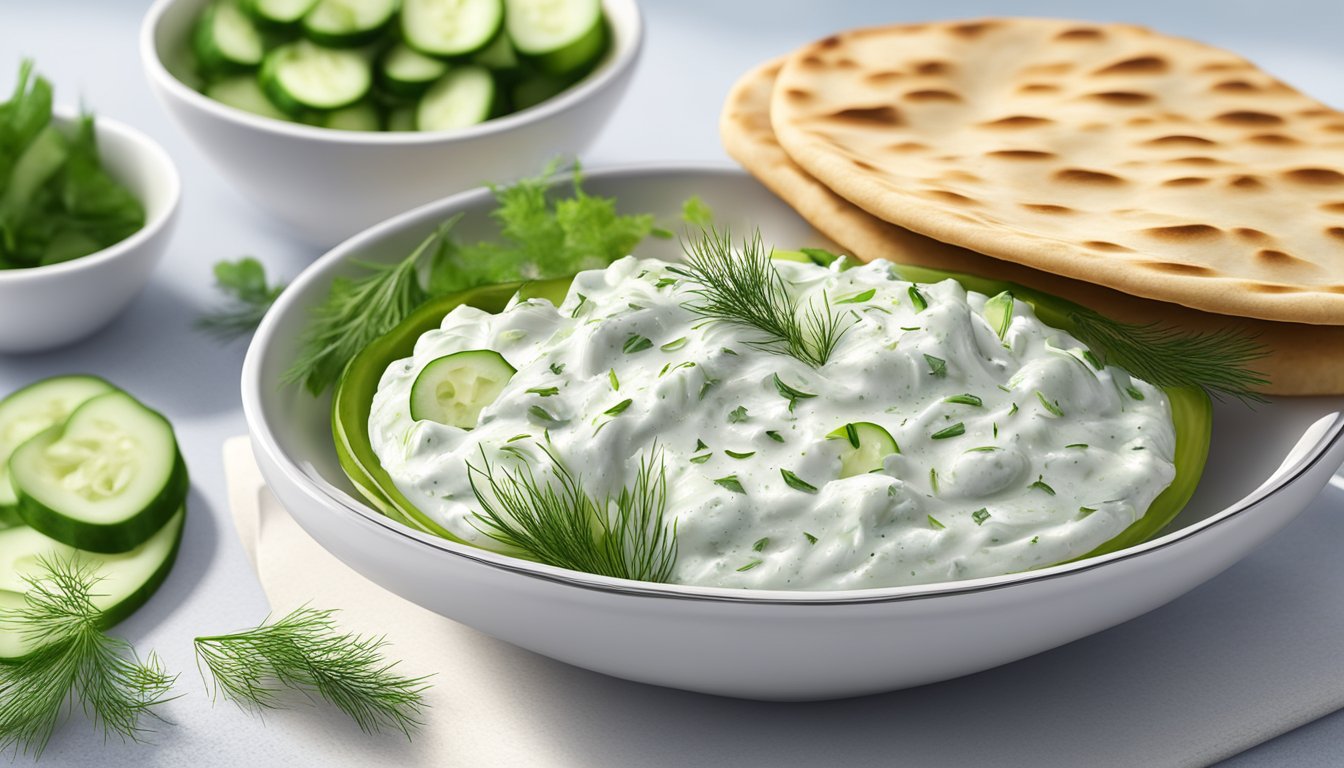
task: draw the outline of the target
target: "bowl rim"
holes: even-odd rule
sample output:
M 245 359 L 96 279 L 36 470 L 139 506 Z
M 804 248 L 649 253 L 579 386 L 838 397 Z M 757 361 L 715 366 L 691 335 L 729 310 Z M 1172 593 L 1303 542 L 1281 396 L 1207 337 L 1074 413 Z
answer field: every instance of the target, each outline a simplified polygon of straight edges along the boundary
M 626 30 L 611 24 L 615 41 L 612 58 L 580 81 L 553 97 L 531 107 L 465 128 L 436 131 L 351 131 L 328 129 L 254 115 L 211 99 L 174 76 L 163 63 L 155 40 L 158 27 L 169 9 L 185 0 L 155 0 L 141 23 L 139 44 L 142 63 L 151 81 L 175 98 L 226 122 L 277 135 L 334 144 L 384 146 L 449 145 L 489 136 L 547 120 L 551 117 L 579 106 L 600 91 L 609 87 L 635 64 L 642 51 L 645 36 L 643 17 L 636 0 L 601 0 L 604 7 L 620 7 L 628 13 L 629 24 Z
M 105 133 L 127 143 L 132 148 L 128 155 L 135 164 L 151 169 L 152 173 L 164 187 L 167 199 L 158 210 L 150 211 L 144 200 L 137 199 L 145 209 L 146 219 L 142 227 L 124 239 L 93 253 L 55 264 L 0 270 L 0 287 L 78 272 L 112 261 L 139 248 L 148 241 L 158 236 L 172 218 L 180 203 L 181 191 L 180 175 L 170 156 L 159 144 L 143 132 L 117 120 L 100 115 L 94 115 L 94 123 L 102 164 L 106 169 L 106 142 L 102 139 Z M 62 125 L 72 124 L 84 111 L 66 106 L 55 106 L 53 110 L 53 120 Z
M 753 590 L 644 582 L 579 572 L 515 558 L 444 539 L 404 526 L 306 471 L 281 450 L 272 431 L 262 417 L 263 383 L 261 379 L 262 359 L 276 334 L 280 317 L 311 284 L 330 280 L 329 272 L 349 261 L 349 255 L 433 216 L 440 217 L 481 202 L 492 193 L 481 186 L 430 202 L 381 222 L 335 246 L 300 273 L 262 321 L 247 349 L 241 376 L 242 403 L 252 445 L 300 491 L 327 510 L 347 514 L 377 536 L 389 534 L 486 567 L 556 584 L 623 596 L 769 605 L 844 605 L 899 602 L 992 591 L 1089 572 L 1134 559 L 1180 544 L 1193 536 L 1263 504 L 1319 465 L 1336 445 L 1344 441 L 1344 413 L 1337 411 L 1322 417 L 1331 419 L 1311 448 L 1290 465 L 1279 468 L 1272 479 L 1229 506 L 1197 522 L 1116 552 L 1028 571 L 981 578 L 914 585 L 843 590 Z M 642 163 L 583 169 L 585 181 L 695 174 L 751 178 L 745 171 L 726 163 Z M 564 184 L 570 175 L 557 173 L 551 183 Z

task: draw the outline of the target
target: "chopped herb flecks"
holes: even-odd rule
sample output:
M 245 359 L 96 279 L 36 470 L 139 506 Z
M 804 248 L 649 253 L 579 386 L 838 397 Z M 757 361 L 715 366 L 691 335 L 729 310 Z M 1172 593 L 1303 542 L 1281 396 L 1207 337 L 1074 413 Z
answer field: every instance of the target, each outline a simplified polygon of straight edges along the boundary
M 1042 392 L 1038 391 L 1035 392 L 1038 399 L 1046 410 L 1057 417 L 1063 417 L 1064 413 L 1057 403 L 1049 401 Z
M 940 440 L 960 436 L 965 433 L 965 427 L 963 422 L 958 422 L 950 426 L 936 432 L 931 435 L 931 439 Z
M 559 394 L 559 388 L 554 386 L 549 387 L 539 387 L 527 389 L 525 393 L 536 394 L 541 397 L 547 397 Z
M 923 356 L 930 369 L 930 375 L 941 378 L 946 377 L 947 373 L 946 360 L 926 354 Z
M 982 525 L 984 521 L 990 518 L 991 516 L 987 509 L 982 507 L 972 513 L 972 518 L 977 525 Z
M 945 398 L 943 402 L 955 404 L 961 404 L 976 407 L 981 407 L 983 403 L 980 397 L 970 394 L 960 394 Z
M 756 552 L 762 552 L 769 543 L 769 537 L 765 538 L 762 538 L 756 541 L 753 545 L 752 549 Z
M 931 514 L 926 516 L 930 527 L 936 530 L 940 530 L 945 529 L 945 525 L 935 518 Z
M 667 352 L 675 351 L 684 347 L 688 342 L 687 337 L 682 337 L 666 343 L 660 346 L 660 350 Z
M 908 294 L 913 305 L 917 313 L 924 311 L 929 306 L 927 301 L 916 285 L 911 285 L 908 290 Z
M 634 354 L 648 349 L 652 347 L 652 341 L 646 337 L 638 334 L 632 334 L 625 342 L 623 346 L 623 352 L 627 354 Z
M 739 405 L 739 406 L 730 411 L 727 418 L 729 423 L 738 423 L 745 422 L 748 418 L 748 410 L 743 406 Z
M 815 545 L 819 539 L 812 534 L 807 532 L 803 532 L 804 537 L 808 540 L 809 543 Z
M 765 433 L 767 437 L 777 442 L 781 443 L 785 442 L 784 438 L 778 431 L 772 430 L 767 430 Z
M 749 458 L 755 455 L 755 451 L 743 452 L 738 452 L 725 449 L 724 452 L 729 457 L 740 460 Z
M 818 493 L 818 488 L 803 480 L 790 470 L 786 469 L 781 469 L 780 471 L 783 478 L 787 485 L 794 489 L 810 493 Z
M 746 492 L 736 475 L 728 475 L 714 480 L 714 483 L 734 492 L 738 493 L 745 494 Z
M 1043 481 L 1043 476 L 1038 476 L 1038 480 L 1030 484 L 1029 489 L 1034 489 L 1043 491 L 1051 496 L 1055 496 L 1056 494 L 1055 490 L 1049 485 Z
M 619 391 L 620 387 L 620 383 L 617 374 L 612 367 L 609 371 L 609 382 L 613 391 Z
M 776 372 L 772 377 L 773 383 L 780 395 L 789 401 L 789 412 L 793 411 L 799 399 L 805 399 L 817 397 L 815 393 L 810 393 L 799 390 L 784 383 L 780 378 Z
M 622 413 L 631 405 L 632 401 L 631 399 L 626 399 L 603 412 L 605 414 L 614 416 Z
M 835 301 L 834 304 L 856 304 L 866 302 L 870 300 L 875 296 L 876 291 L 875 287 L 846 298 Z
M 549 365 L 549 370 L 555 375 L 562 375 L 565 368 L 565 364 L 561 363 L 553 363 Z
M 739 572 L 744 572 L 752 569 L 763 563 L 763 561 L 759 559 L 753 559 L 753 560 L 735 570 Z

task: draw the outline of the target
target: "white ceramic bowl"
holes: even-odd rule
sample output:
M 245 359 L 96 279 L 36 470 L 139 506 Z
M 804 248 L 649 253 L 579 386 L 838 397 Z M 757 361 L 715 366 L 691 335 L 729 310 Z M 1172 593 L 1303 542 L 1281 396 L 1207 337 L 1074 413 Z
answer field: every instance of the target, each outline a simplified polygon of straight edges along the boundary
M 643 42 L 642 21 L 635 0 L 604 0 L 603 6 L 611 27 L 613 43 L 606 59 L 584 80 L 543 104 L 463 130 L 438 132 L 361 132 L 330 130 L 261 117 L 215 102 L 190 86 L 191 78 L 182 62 L 193 23 L 209 0 L 157 0 L 145 17 L 141 31 L 141 58 L 152 88 L 187 135 L 213 163 L 218 171 L 249 199 L 318 244 L 328 246 L 401 211 L 483 183 L 535 175 L 554 157 L 582 153 L 612 114 L 633 73 Z
M 1035 654 L 1128 620 L 1172 600 L 1233 564 L 1293 518 L 1320 490 L 1344 458 L 1344 398 L 1278 401 L 1252 410 L 1235 403 L 1217 404 L 1209 464 L 1195 497 L 1164 536 L 1113 554 L 1027 573 L 933 585 L 841 592 L 750 591 L 651 584 L 582 574 L 513 559 L 424 535 L 386 519 L 359 501 L 340 469 L 331 443 L 328 402 L 278 382 L 294 356 L 298 334 L 334 277 L 349 273 L 352 260 L 379 261 L 401 258 L 442 219 L 462 211 L 464 237 L 488 237 L 489 194 L 477 189 L 399 216 L 340 245 L 298 276 L 266 318 L 248 350 L 242 377 L 243 404 L 256 456 L 271 489 L 310 535 L 350 566 L 393 592 L 493 636 L 559 660 L 627 679 L 709 693 L 764 699 L 822 699 L 878 692 L 951 678 Z M 697 193 L 737 232 L 759 227 L 766 241 L 789 247 L 826 244 L 795 213 L 743 173 L 723 168 L 634 168 L 589 173 L 585 186 L 592 193 L 616 196 L 623 211 L 654 211 L 673 227 L 682 199 Z M 674 258 L 677 246 L 662 240 L 642 244 L 640 254 Z
M 128 238 L 93 254 L 58 264 L 23 269 L 0 270 L 0 353 L 32 352 L 68 344 L 101 329 L 139 295 L 164 251 L 172 230 L 180 194 L 180 181 L 175 167 L 161 147 L 140 132 L 98 114 L 94 123 L 103 166 L 113 178 L 126 186 L 145 207 L 146 225 Z M 53 118 L 60 126 L 71 126 L 77 113 L 73 110 L 56 110 Z

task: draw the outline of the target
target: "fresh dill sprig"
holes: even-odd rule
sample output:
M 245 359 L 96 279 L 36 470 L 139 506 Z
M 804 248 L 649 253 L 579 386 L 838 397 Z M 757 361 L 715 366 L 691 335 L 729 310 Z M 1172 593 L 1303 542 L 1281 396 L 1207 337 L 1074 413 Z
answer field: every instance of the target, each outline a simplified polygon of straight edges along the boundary
M 1195 333 L 1190 333 L 1157 324 L 1133 324 L 1116 321 L 1089 309 L 1077 308 L 1068 313 L 1072 324 L 1071 333 L 1107 361 L 1156 386 L 1198 386 L 1214 397 L 1229 396 L 1245 402 L 1265 402 L 1257 390 L 1269 382 L 1263 373 L 1251 367 L 1255 362 L 1267 356 L 1268 350 L 1251 335 L 1232 329 Z
M 264 267 L 259 261 L 250 256 L 234 261 L 221 261 L 215 264 L 213 270 L 217 289 L 228 297 L 224 304 L 202 315 L 196 322 L 196 327 L 222 340 L 229 340 L 243 336 L 253 331 L 285 287 L 284 283 L 268 284 Z
M 140 741 L 148 731 L 142 724 L 142 715 L 161 719 L 153 707 L 164 702 L 177 676 L 167 674 L 155 654 L 139 661 L 128 641 L 102 633 L 102 614 L 92 602 L 98 579 L 91 567 L 76 562 L 43 557 L 38 560 L 40 572 L 28 577 L 23 606 L 0 612 L 0 629 L 18 633 L 25 644 L 35 650 L 12 664 L 0 664 L 0 753 L 11 748 L 40 757 L 65 709 L 77 699 L 86 716 L 108 736 L 115 733 L 125 740 Z
M 670 578 L 677 556 L 676 526 L 666 527 L 664 520 L 667 502 L 666 469 L 661 449 L 655 447 L 650 457 L 641 458 L 638 473 L 633 483 L 623 487 L 618 494 L 600 499 L 585 490 L 581 478 L 572 473 L 550 447 L 540 446 L 552 463 L 553 481 L 540 481 L 527 465 L 510 472 L 490 463 L 483 453 L 480 467 L 468 463 L 468 479 L 480 508 L 473 523 L 483 534 L 541 563 L 593 574 L 653 582 L 665 582 Z
M 671 270 L 691 280 L 696 285 L 690 290 L 700 298 L 687 308 L 703 316 L 752 328 L 763 334 L 764 338 L 752 344 L 763 350 L 789 355 L 815 368 L 824 365 L 848 328 L 841 316 L 832 312 L 829 300 L 824 295 L 820 304 L 813 302 L 803 309 L 775 265 L 758 232 L 742 242 L 740 253 L 734 254 L 730 232 L 708 228 L 685 244 L 686 263 Z
M 435 252 L 457 219 L 453 219 L 441 226 L 401 262 L 393 264 L 358 262 L 369 274 L 356 278 L 336 278 L 323 302 L 313 309 L 300 340 L 301 347 L 294 362 L 281 378 L 288 384 L 302 384 L 314 395 L 320 394 L 339 377 L 347 362 L 373 341 L 396 326 L 430 297 L 422 285 L 420 275 L 425 260 Z
M 394 672 L 397 662 L 386 661 L 381 652 L 386 645 L 386 639 L 341 632 L 336 625 L 333 610 L 319 610 L 304 605 L 277 621 L 237 633 L 196 638 L 194 642 L 198 664 L 210 672 L 213 694 L 232 701 L 244 709 L 258 712 L 281 707 L 280 689 L 296 690 L 311 698 L 315 694 L 348 714 L 365 733 L 376 733 L 388 728 L 399 730 L 409 737 L 411 730 L 421 724 L 424 691 L 428 688 L 427 677 L 407 677 Z

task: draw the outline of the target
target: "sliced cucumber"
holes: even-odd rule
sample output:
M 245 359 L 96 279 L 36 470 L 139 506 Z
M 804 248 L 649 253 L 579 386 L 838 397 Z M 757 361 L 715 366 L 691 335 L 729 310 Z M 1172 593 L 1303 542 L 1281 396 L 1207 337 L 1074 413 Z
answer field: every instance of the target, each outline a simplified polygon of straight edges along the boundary
M 399 0 L 320 0 L 302 19 L 303 34 L 319 44 L 335 47 L 354 47 L 363 45 L 376 39 L 388 25 L 397 11 Z
M 17 493 L 19 513 L 25 523 L 50 537 L 75 548 L 104 553 L 124 552 L 139 546 L 164 524 L 185 500 L 188 484 L 186 469 L 169 422 L 122 391 L 114 391 L 94 397 L 77 408 L 63 424 L 45 430 L 19 446 L 8 461 L 12 482 Z
M 368 100 L 349 107 L 333 111 L 325 115 L 322 126 L 330 129 L 360 131 L 377 131 L 381 129 L 381 120 L 377 110 Z
M 299 117 L 308 109 L 333 110 L 349 106 L 361 100 L 369 92 L 372 80 L 371 67 L 363 54 L 354 51 L 328 48 L 306 41 L 300 41 L 275 48 L 265 59 L 260 74 L 262 88 L 271 101 L 283 111 Z
M 0 531 L 0 610 L 22 607 L 28 586 L 23 578 L 37 576 L 42 558 L 77 562 L 91 569 L 99 579 L 91 602 L 102 612 L 101 623 L 103 628 L 111 627 L 128 616 L 145 603 L 167 577 L 177 554 L 184 524 L 185 508 L 181 508 L 152 536 L 138 547 L 120 554 L 99 554 L 76 549 L 50 538 L 27 526 Z M 0 628 L 0 662 L 18 659 L 35 649 L 22 634 L 10 629 Z
M 440 357 L 427 364 L 414 381 L 410 395 L 410 414 L 414 420 L 427 420 L 467 429 L 475 428 L 482 409 L 494 402 L 517 370 L 494 350 L 469 350 Z
M 533 75 L 518 82 L 512 89 L 512 105 L 514 109 L 520 111 L 549 100 L 565 90 L 572 84 L 569 79 L 548 75 Z
M 393 108 L 387 115 L 386 127 L 387 131 L 406 132 L 416 130 L 416 118 L 415 109 L 411 107 Z
M 281 120 L 290 120 L 289 116 L 277 108 L 263 92 L 254 74 L 241 74 L 214 82 L 204 90 L 205 95 L 228 106 L 261 116 Z
M 901 453 L 895 440 L 887 430 L 880 426 L 869 422 L 857 422 L 843 425 L 827 435 L 828 439 L 845 441 L 841 453 L 841 478 L 851 477 L 881 469 L 886 456 Z
M 500 32 L 504 24 L 504 6 L 502 0 L 404 0 L 401 16 L 402 37 L 409 46 L 427 55 L 452 58 L 468 56 L 487 47 Z
M 495 72 L 496 76 L 513 74 L 521 69 L 520 61 L 507 36 L 500 34 L 488 46 L 473 55 L 470 59 L 471 63 L 486 67 Z
M 455 67 L 432 85 L 419 102 L 416 113 L 416 128 L 422 131 L 452 130 L 478 124 L 490 118 L 495 110 L 498 96 L 494 80 L 489 70 L 478 66 Z
M 516 50 L 544 71 L 553 74 L 578 73 L 597 61 L 607 48 L 607 31 L 600 0 L 504 0 L 507 34 Z
M 1015 301 L 1012 292 L 1004 291 L 987 300 L 983 307 L 983 316 L 1000 339 L 1004 338 L 1011 323 Z
M 75 409 L 92 398 L 115 390 L 114 386 L 102 379 L 92 376 L 75 375 L 50 378 L 34 383 L 11 394 L 0 401 L 0 527 L 7 521 L 14 525 L 20 522 L 17 508 L 18 500 L 9 476 L 8 462 L 14 451 L 23 443 L 44 430 L 63 423 Z
M 382 58 L 379 71 L 381 82 L 388 91 L 398 95 L 414 97 L 420 95 L 448 71 L 448 65 L 440 60 L 422 54 L 403 44 L 396 44 Z
M 213 71 L 255 67 L 261 63 L 264 53 L 263 39 L 252 21 L 237 5 L 228 0 L 220 0 L 207 7 L 197 25 L 194 42 L 195 53 L 202 67 Z
M 246 0 L 244 7 L 254 18 L 263 23 L 273 26 L 290 26 L 296 24 L 317 4 L 318 0 Z

